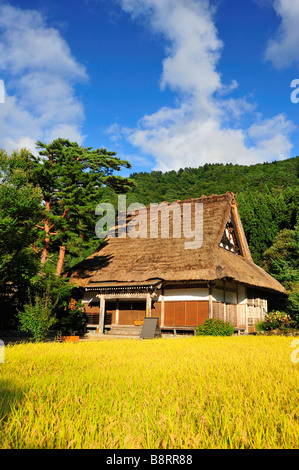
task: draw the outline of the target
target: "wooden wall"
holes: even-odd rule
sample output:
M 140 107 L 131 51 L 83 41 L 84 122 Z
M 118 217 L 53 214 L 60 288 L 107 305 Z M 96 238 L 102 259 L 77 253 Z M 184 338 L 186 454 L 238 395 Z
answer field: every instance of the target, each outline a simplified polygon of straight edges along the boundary
M 104 324 L 106 325 L 110 325 L 115 324 L 116 318 L 116 301 L 111 301 L 107 300 L 105 304 L 105 319 Z
M 245 328 L 246 324 L 246 316 L 245 318 L 246 310 L 246 305 L 238 304 L 225 304 L 222 302 L 213 302 L 213 318 L 222 320 L 223 321 L 228 321 L 232 325 L 236 327 Z
M 152 306 L 151 315 L 151 317 L 157 317 L 158 319 L 158 325 L 161 326 L 161 302 L 154 302 Z
M 139 301 L 125 302 L 119 301 L 119 325 L 134 325 L 134 321 L 139 320 L 143 321 L 146 313 L 146 304 L 145 300 L 143 301 Z
M 204 323 L 205 319 L 209 316 L 208 310 L 209 308 L 208 301 L 168 301 L 164 303 L 164 326 L 167 327 L 179 326 L 186 327 L 190 326 L 194 327 Z M 135 320 L 143 320 L 146 313 L 145 301 L 135 302 L 125 302 L 119 301 L 119 325 L 133 325 Z M 105 325 L 114 324 L 116 315 L 116 302 L 111 302 L 107 301 L 106 304 Z M 91 306 L 85 306 L 85 311 L 88 318 L 88 324 L 98 325 L 99 321 L 99 306 L 89 307 Z M 161 302 L 155 302 L 152 307 L 151 314 L 152 317 L 157 317 L 159 325 L 161 325 Z
M 164 303 L 164 326 L 166 327 L 179 326 L 186 327 L 190 326 L 195 327 L 199 325 L 204 323 L 205 319 L 209 316 L 209 301 L 200 301 L 192 300 L 194 301 L 187 300 L 189 301 L 168 301 Z
M 146 304 L 145 300 L 143 301 L 133 302 L 119 301 L 118 305 L 119 313 L 119 325 L 133 325 L 135 320 L 143 320 L 145 316 L 146 310 Z M 107 325 L 116 324 L 116 311 L 117 305 L 116 301 L 107 300 L 105 304 L 105 320 L 104 324 Z M 87 316 L 87 324 L 92 325 L 99 325 L 99 310 L 100 310 L 98 305 L 94 306 L 84 305 L 84 311 Z
M 229 322 L 236 327 L 250 329 L 255 327 L 255 323 L 263 319 L 267 309 L 267 303 L 266 294 L 257 290 L 248 289 L 248 293 L 244 286 L 239 286 L 232 283 L 222 283 L 223 285 L 219 282 L 210 292 L 210 305 L 211 309 L 210 314 L 212 318 L 220 319 Z M 195 327 L 203 323 L 209 316 L 209 302 L 206 298 L 196 299 L 197 291 L 193 290 L 189 292 L 185 290 L 186 299 L 184 300 L 180 289 L 169 289 L 166 293 L 167 295 L 162 294 L 155 298 L 159 299 L 152 303 L 151 316 L 158 317 L 160 326 L 169 327 Z M 106 309 L 105 320 L 105 325 L 116 324 L 116 309 L 118 308 L 118 325 L 134 325 L 134 320 L 142 321 L 146 315 L 146 299 L 138 300 L 134 299 L 126 301 L 121 299 L 117 301 L 107 299 L 105 305 Z M 85 309 L 88 319 L 88 324 L 99 325 L 99 305 L 95 306 L 85 305 Z M 162 302 L 164 297 L 164 321 L 162 325 Z M 201 289 L 200 294 L 204 295 L 203 289 Z
M 94 306 L 84 305 L 84 313 L 86 314 L 87 320 L 87 324 L 94 325 L 98 325 L 99 323 L 99 306 Z

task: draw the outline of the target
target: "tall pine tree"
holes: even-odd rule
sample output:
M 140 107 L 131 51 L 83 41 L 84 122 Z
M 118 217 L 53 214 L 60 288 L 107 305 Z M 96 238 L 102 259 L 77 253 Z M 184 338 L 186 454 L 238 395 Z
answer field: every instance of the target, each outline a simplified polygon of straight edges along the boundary
M 94 213 L 96 205 L 100 203 L 104 187 L 109 187 L 118 193 L 125 193 L 134 185 L 132 181 L 119 175 L 115 175 L 114 171 L 120 171 L 121 167 L 130 168 L 131 166 L 126 160 L 122 160 L 117 157 L 115 152 L 110 152 L 103 148 L 95 149 L 81 147 L 78 143 L 60 138 L 48 144 L 37 141 L 40 156 L 39 160 L 34 157 L 35 166 L 31 174 L 33 182 L 42 189 L 44 208 L 44 215 L 42 220 L 38 225 L 42 242 L 41 266 L 45 267 L 49 259 L 49 253 L 58 252 L 58 258 L 56 262 L 56 276 L 60 275 L 63 268 L 66 253 L 78 255 L 78 251 L 82 250 L 89 245 L 91 239 L 95 239 L 94 228 L 95 224 Z

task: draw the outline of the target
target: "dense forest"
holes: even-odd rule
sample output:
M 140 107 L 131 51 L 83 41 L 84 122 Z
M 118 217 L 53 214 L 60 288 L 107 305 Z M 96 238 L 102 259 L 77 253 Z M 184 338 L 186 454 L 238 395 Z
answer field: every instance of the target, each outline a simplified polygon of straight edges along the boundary
M 0 150 L 0 303 L 1 311 L 12 309 L 33 311 L 36 305 L 50 311 L 53 306 L 60 312 L 60 322 L 67 322 L 66 317 L 75 321 L 79 314 L 75 309 L 69 309 L 71 292 L 63 273 L 79 262 L 95 250 L 101 242 L 95 235 L 96 214 L 95 207 L 102 202 L 111 202 L 117 206 L 117 195 L 127 193 L 127 204 L 138 202 L 146 205 L 150 203 L 170 202 L 230 191 L 236 194 L 241 218 L 254 261 L 279 280 L 287 289 L 289 296 L 282 308 L 287 311 L 299 322 L 299 227 L 298 223 L 299 207 L 299 157 L 268 163 L 246 166 L 230 164 L 209 164 L 196 168 L 187 168 L 163 173 L 159 171 L 132 173 L 128 179 L 120 176 L 122 168 L 130 168 L 130 163 L 119 159 L 115 153 L 102 149 L 83 148 L 64 139 L 58 139 L 47 145 L 37 141 L 40 157 L 33 156 L 26 149 L 10 154 Z

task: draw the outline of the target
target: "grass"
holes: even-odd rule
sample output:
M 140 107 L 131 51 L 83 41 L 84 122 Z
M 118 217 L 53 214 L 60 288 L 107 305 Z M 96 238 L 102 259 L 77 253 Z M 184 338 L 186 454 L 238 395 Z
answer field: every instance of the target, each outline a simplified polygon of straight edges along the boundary
M 5 347 L 5 363 L 1 364 L 0 442 L 0 448 L 51 448 L 147 449 L 248 448 L 298 448 L 299 436 L 298 398 L 299 366 L 291 361 L 291 337 L 243 337 L 200 337 L 138 341 L 131 340 L 69 343 L 29 343 Z

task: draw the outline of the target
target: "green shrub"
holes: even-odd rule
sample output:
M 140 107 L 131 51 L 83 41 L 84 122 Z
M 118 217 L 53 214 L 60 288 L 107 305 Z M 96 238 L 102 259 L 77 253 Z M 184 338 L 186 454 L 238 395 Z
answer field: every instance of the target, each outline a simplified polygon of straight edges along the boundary
M 261 322 L 256 323 L 255 327 L 256 329 L 256 331 L 261 332 L 259 331 L 264 331 L 266 330 L 266 326 L 264 321 L 259 321 Z
M 229 322 L 225 322 L 221 320 L 217 319 L 206 319 L 203 325 L 199 325 L 196 332 L 197 336 L 198 335 L 225 336 L 230 336 L 234 334 L 234 326 L 232 326 Z
M 69 303 L 68 307 L 62 311 L 58 312 L 57 318 L 58 320 L 57 329 L 61 330 L 63 335 L 69 335 L 73 332 L 83 333 L 86 323 L 86 317 L 83 310 L 83 302 L 79 301 L 74 303 L 72 307 Z
M 24 310 L 18 312 L 18 316 L 20 324 L 19 328 L 22 331 L 29 332 L 33 337 L 35 341 L 43 341 L 49 332 L 52 326 L 56 323 L 56 319 L 53 313 L 54 306 L 51 301 L 50 297 L 47 292 L 43 297 L 36 295 L 34 301 L 30 300 L 29 303 L 24 306 Z

